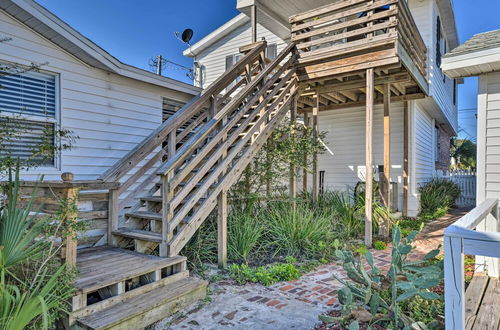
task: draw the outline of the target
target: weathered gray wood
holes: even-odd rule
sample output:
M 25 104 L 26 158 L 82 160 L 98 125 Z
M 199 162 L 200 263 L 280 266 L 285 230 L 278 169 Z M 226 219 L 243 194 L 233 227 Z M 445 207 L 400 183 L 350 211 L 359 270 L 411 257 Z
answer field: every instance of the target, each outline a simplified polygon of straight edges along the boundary
M 319 154 L 315 153 L 311 156 L 313 157 L 312 168 L 313 173 L 312 174 L 312 199 L 313 203 L 317 203 L 319 196 L 319 184 L 318 155 Z M 320 95 L 316 93 L 315 98 L 315 104 L 313 108 L 312 115 L 312 126 L 313 140 L 317 140 L 319 137 L 318 119 L 320 103 Z
M 218 235 L 218 264 L 220 268 L 227 268 L 227 219 L 228 211 L 227 194 L 227 190 L 222 190 L 219 194 L 217 199 L 218 211 L 218 219 L 217 223 Z
M 500 326 L 500 305 L 499 301 L 500 295 L 500 281 L 496 278 L 491 278 L 486 289 L 479 311 L 475 320 L 473 328 L 475 329 L 488 330 L 498 330 Z
M 119 191 L 115 189 L 109 191 L 108 218 L 108 244 L 112 246 L 116 246 L 116 242 L 113 236 L 113 231 L 118 230 L 119 212 Z
M 408 215 L 408 208 L 409 186 L 409 126 L 409 115 L 408 102 L 404 101 L 403 104 L 404 109 L 403 110 L 403 171 L 403 215 L 406 216 Z
M 390 187 L 391 167 L 391 131 L 390 118 L 391 96 L 390 84 L 388 82 L 384 87 L 384 101 L 383 124 L 383 142 L 384 146 L 383 159 L 383 179 L 381 183 L 382 199 L 383 205 L 388 209 L 390 205 L 389 196 Z M 379 228 L 379 233 L 381 236 L 388 237 L 390 233 L 390 218 L 384 218 Z
M 484 292 L 487 286 L 489 279 L 485 274 L 475 274 L 465 293 L 465 329 L 468 330 L 472 329 L 475 319 L 483 298 Z
M 445 234 L 444 241 L 444 268 L 445 300 L 445 324 L 447 329 L 465 329 L 465 306 L 464 299 L 465 295 L 464 288 L 464 256 L 463 252 L 462 239 L 458 237 L 450 237 Z
M 156 242 L 160 243 L 162 240 L 161 234 L 153 232 L 136 229 L 134 229 L 122 227 L 123 228 L 117 228 L 119 229 L 113 231 L 113 234 L 116 235 L 145 241 Z
M 365 123 L 366 127 L 365 131 L 365 165 L 366 169 L 365 180 L 365 245 L 371 248 L 372 240 L 372 214 L 373 192 L 373 155 L 372 151 L 373 145 L 373 121 L 374 99 L 374 73 L 373 68 L 367 70 L 366 75 L 366 118 Z
M 289 185 L 289 194 L 290 198 L 294 200 L 294 204 L 297 196 L 297 184 L 296 169 L 295 165 L 292 163 L 290 164 Z M 290 111 L 290 122 L 292 125 L 296 125 L 296 120 L 298 104 L 297 105 L 298 99 L 298 98 L 297 94 L 294 98 Z M 296 134 L 293 130 L 291 133 L 291 137 L 289 137 L 293 140 L 296 138 Z

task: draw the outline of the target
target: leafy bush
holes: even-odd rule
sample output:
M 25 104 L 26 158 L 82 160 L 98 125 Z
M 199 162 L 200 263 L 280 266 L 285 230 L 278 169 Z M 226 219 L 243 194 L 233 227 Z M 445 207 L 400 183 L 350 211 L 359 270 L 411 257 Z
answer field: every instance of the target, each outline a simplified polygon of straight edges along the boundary
M 449 180 L 441 178 L 435 178 L 419 188 L 421 208 L 421 212 L 420 216 L 425 219 L 434 219 L 446 214 L 449 208 L 453 206 L 455 201 L 460 196 L 460 189 L 457 184 Z
M 397 222 L 397 224 L 399 227 L 403 236 L 408 236 L 411 232 L 416 231 L 421 231 L 425 225 L 425 221 L 422 219 L 411 219 L 407 218 L 409 219 L 402 219 Z
M 230 273 L 230 277 L 240 284 L 244 284 L 248 282 L 256 283 L 260 283 L 267 286 L 277 282 L 294 280 L 300 278 L 301 274 L 300 270 L 295 267 L 290 261 L 286 263 L 283 263 L 266 266 L 262 266 L 257 268 L 251 268 L 245 264 L 238 265 L 236 264 L 231 265 L 229 269 Z
M 200 227 L 182 250 L 181 254 L 187 258 L 190 268 L 199 270 L 203 268 L 203 262 L 217 263 L 217 220 L 215 215 L 211 214 Z
M 357 206 L 351 198 L 348 192 L 343 193 L 339 192 L 329 194 L 329 203 L 334 221 L 335 231 L 345 238 L 350 238 L 359 236 L 364 231 L 364 222 L 357 207 Z
M 290 202 L 279 202 L 270 202 L 267 208 L 262 215 L 267 231 L 268 247 L 273 250 L 273 256 L 282 255 L 300 256 L 309 255 L 320 242 L 332 242 L 333 234 L 332 226 L 330 218 L 324 215 L 318 215 L 304 203 L 298 202 L 294 208 Z
M 430 324 L 423 324 L 429 320 L 425 318 L 418 320 L 411 318 L 417 315 L 412 310 L 408 310 L 408 305 L 418 297 L 427 301 L 442 299 L 440 295 L 429 290 L 441 283 L 443 278 L 443 261 L 433 261 L 440 249 L 429 252 L 421 261 L 411 262 L 406 261 L 408 255 L 412 249 L 411 243 L 418 232 L 412 232 L 407 238 L 401 238 L 400 228 L 396 226 L 393 231 L 392 244 L 392 256 L 390 269 L 385 276 L 381 270 L 375 266 L 372 254 L 367 252 L 364 258 L 371 268 L 369 272 L 365 270 L 361 258 L 356 259 L 350 251 L 345 250 L 336 252 L 342 262 L 349 279 L 345 280 L 334 275 L 344 286 L 337 294 L 341 305 L 341 318 L 325 316 L 319 317 L 326 322 L 339 322 L 348 319 L 354 320 L 350 325 L 355 328 L 360 322 L 377 323 L 384 323 L 391 329 L 407 329 L 418 326 L 419 329 L 424 329 Z
M 385 250 L 387 248 L 387 244 L 385 242 L 381 241 L 375 241 L 373 245 L 376 250 Z
M 53 237 L 61 237 L 63 223 L 61 218 L 53 217 L 37 218 L 38 213 L 30 214 L 32 210 L 32 202 L 36 192 L 26 207 L 20 208 L 17 203 L 19 196 L 19 169 L 14 180 L 12 176 L 12 169 L 10 169 L 9 182 L 4 187 L 7 197 L 7 204 L 1 209 L 0 218 L 0 329 L 22 329 L 27 328 L 42 329 L 55 328 L 55 322 L 68 306 L 67 302 L 74 292 L 72 285 L 75 273 L 71 266 L 62 265 L 58 257 L 61 246 L 54 243 Z

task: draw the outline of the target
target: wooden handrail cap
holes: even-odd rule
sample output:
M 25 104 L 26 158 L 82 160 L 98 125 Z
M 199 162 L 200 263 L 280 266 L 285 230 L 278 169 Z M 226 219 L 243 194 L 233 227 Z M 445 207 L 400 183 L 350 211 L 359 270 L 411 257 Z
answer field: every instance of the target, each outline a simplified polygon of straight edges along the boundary
M 61 179 L 65 182 L 73 181 L 74 179 L 74 174 L 70 172 L 65 172 L 61 174 Z

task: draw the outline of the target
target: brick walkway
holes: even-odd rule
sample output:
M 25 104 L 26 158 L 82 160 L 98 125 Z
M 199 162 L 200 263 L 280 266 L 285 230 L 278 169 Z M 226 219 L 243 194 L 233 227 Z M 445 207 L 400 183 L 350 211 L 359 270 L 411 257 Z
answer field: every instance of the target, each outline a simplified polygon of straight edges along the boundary
M 337 291 L 342 285 L 332 276 L 335 274 L 342 279 L 346 276 L 341 266 L 335 263 L 320 266 L 313 271 L 304 275 L 298 280 L 280 283 L 267 287 L 254 284 L 248 284 L 244 286 L 238 286 L 225 281 L 212 284 L 211 302 L 205 305 L 197 305 L 190 308 L 182 315 L 176 315 L 157 324 L 156 329 L 224 329 L 228 328 L 237 329 L 312 329 L 318 322 L 318 315 L 338 306 Z M 411 257 L 416 258 L 424 255 L 441 244 L 444 229 L 467 212 L 460 210 L 452 210 L 451 214 L 430 223 L 417 237 L 414 243 L 415 249 Z M 390 259 L 390 247 L 384 251 L 372 250 L 376 265 L 384 271 L 388 270 Z

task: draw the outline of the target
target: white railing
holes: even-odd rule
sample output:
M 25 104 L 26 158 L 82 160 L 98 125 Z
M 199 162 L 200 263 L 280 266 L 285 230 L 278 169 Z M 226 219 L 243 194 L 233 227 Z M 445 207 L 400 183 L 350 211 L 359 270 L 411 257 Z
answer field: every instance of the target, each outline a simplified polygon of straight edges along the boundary
M 500 255 L 499 212 L 498 208 L 499 204 L 498 199 L 487 199 L 479 205 L 446 229 L 444 235 L 444 257 L 445 297 L 445 321 L 446 329 L 455 330 L 460 330 L 465 328 L 465 294 L 464 271 L 464 254 L 480 256 L 475 259 L 480 266 L 476 271 L 487 271 L 489 276 L 495 277 L 499 277 L 499 268 L 498 259 Z
M 435 173 L 435 177 L 444 178 L 456 183 L 460 187 L 461 193 L 455 202 L 456 205 L 460 207 L 466 207 L 475 206 L 476 202 L 476 172 L 472 170 L 461 170 L 445 171 L 437 170 Z

